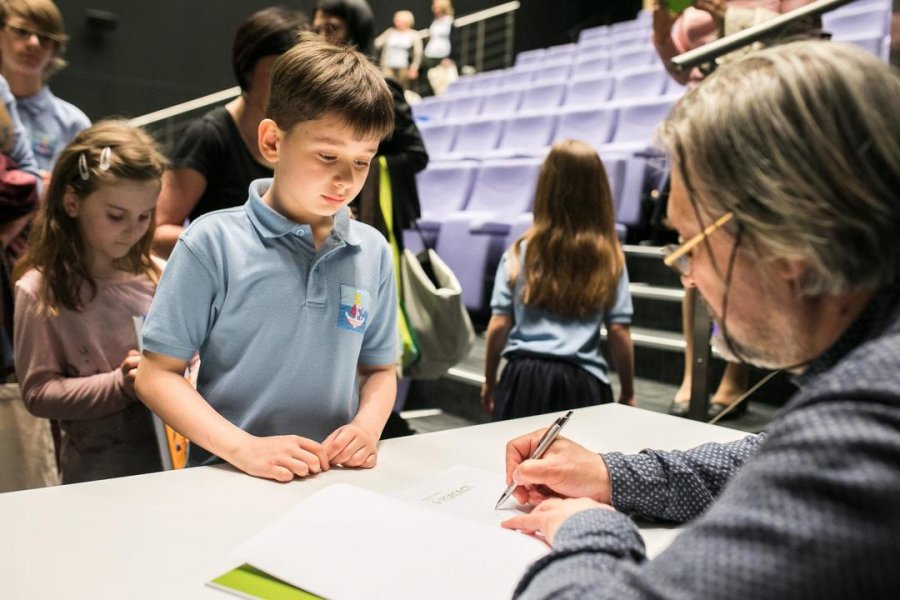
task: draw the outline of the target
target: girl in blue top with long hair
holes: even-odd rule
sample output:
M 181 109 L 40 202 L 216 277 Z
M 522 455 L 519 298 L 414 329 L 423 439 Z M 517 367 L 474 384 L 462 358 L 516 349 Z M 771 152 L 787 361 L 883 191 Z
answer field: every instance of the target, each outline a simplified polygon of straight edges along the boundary
M 633 348 L 629 328 L 633 311 L 623 254 L 615 234 L 613 206 L 608 178 L 600 157 L 590 145 L 575 139 L 555 143 L 541 168 L 535 196 L 533 225 L 504 254 L 497 271 L 491 304 L 492 314 L 486 334 L 485 379 L 481 396 L 483 405 L 497 421 L 614 401 L 607 373 L 608 367 L 600 348 L 600 327 L 605 324 L 610 353 L 620 380 L 619 402 L 634 405 Z M 497 373 L 501 355 L 509 361 L 498 383 Z

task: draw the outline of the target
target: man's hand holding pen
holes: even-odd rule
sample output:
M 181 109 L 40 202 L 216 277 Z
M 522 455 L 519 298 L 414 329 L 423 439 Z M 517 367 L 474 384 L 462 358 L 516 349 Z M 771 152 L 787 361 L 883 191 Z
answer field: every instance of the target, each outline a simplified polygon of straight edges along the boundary
M 562 523 L 575 513 L 593 508 L 610 508 L 611 491 L 607 467 L 601 456 L 564 437 L 557 437 L 540 459 L 530 459 L 546 430 L 541 429 L 514 439 L 506 445 L 506 482 L 518 484 L 513 493 L 519 504 L 530 504 L 536 508 L 528 515 L 520 515 L 503 522 L 504 527 L 542 535 L 549 543 Z

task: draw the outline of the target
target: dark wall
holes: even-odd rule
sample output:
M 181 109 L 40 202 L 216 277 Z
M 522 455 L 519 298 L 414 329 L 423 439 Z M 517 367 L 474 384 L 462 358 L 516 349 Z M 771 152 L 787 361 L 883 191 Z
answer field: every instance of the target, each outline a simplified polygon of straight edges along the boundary
M 70 40 L 67 56 L 70 65 L 51 79 L 50 83 L 56 94 L 80 107 L 93 119 L 111 115 L 136 116 L 236 85 L 229 63 L 234 30 L 251 12 L 279 2 L 260 0 L 163 0 L 145 1 L 123 0 L 56 0 L 64 16 Z M 517 14 L 516 51 L 566 42 L 584 23 L 595 24 L 634 17 L 640 6 L 640 0 L 524 0 Z M 394 10 L 409 8 L 415 13 L 418 28 L 427 27 L 431 20 L 430 1 L 369 0 L 376 17 L 376 32 L 388 27 Z M 456 0 L 454 4 L 458 17 L 498 4 L 501 0 Z M 295 0 L 280 4 L 310 13 L 316 0 Z

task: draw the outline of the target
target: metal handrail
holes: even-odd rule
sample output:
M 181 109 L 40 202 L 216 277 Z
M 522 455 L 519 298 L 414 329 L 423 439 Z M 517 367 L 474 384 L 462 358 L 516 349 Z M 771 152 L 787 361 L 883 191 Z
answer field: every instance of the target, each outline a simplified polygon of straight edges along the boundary
M 508 66 L 512 63 L 513 53 L 514 14 L 521 6 L 520 1 L 510 1 L 454 19 L 454 25 L 461 30 L 461 47 L 462 65 L 469 64 L 470 60 L 477 71 L 499 66 Z M 171 143 L 175 135 L 175 120 L 188 113 L 226 103 L 240 94 L 240 88 L 236 86 L 224 90 L 135 117 L 129 121 L 131 125 L 149 128 L 166 139 L 159 140 L 164 144 Z M 503 24 L 499 32 L 489 31 L 486 25 L 487 20 L 503 17 Z M 500 52 L 486 53 L 485 47 L 490 37 L 500 37 L 495 43 L 503 48 Z M 428 38 L 428 29 L 423 29 L 419 33 L 422 38 Z M 474 27 L 474 37 L 468 33 Z

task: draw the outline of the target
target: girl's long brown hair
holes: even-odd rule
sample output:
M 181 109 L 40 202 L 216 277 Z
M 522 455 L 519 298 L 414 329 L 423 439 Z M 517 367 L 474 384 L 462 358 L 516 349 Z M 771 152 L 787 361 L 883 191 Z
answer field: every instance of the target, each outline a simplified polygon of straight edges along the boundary
M 508 254 L 510 287 L 514 289 L 519 271 L 519 255 L 522 242 L 526 242 L 522 299 L 527 306 L 544 310 L 566 317 L 585 317 L 610 306 L 616 294 L 618 280 L 624 265 L 624 258 L 615 233 L 613 204 L 607 175 L 601 159 L 591 145 L 577 140 L 564 140 L 553 146 L 541 169 L 535 196 L 533 226 L 513 244 Z
M 67 191 L 73 192 L 82 200 L 103 185 L 118 180 L 143 181 L 160 180 L 167 162 L 151 136 L 120 119 L 100 122 L 78 134 L 61 153 L 54 167 L 45 200 L 33 223 L 26 253 L 16 266 L 14 278 L 18 279 L 32 267 L 43 275 L 38 297 L 39 308 L 54 316 L 63 308 L 78 311 L 95 297 L 97 286 L 89 272 L 85 257 L 86 251 L 76 218 L 70 217 L 64 210 L 63 199 Z M 130 250 L 128 254 L 114 263 L 116 268 L 136 275 L 144 273 L 154 282 L 158 282 L 160 270 L 150 257 L 150 250 L 155 224 L 155 210 L 147 232 Z M 108 169 L 100 169 L 100 155 L 105 147 L 110 148 Z M 84 179 L 79 169 L 80 156 L 85 156 L 88 178 Z

